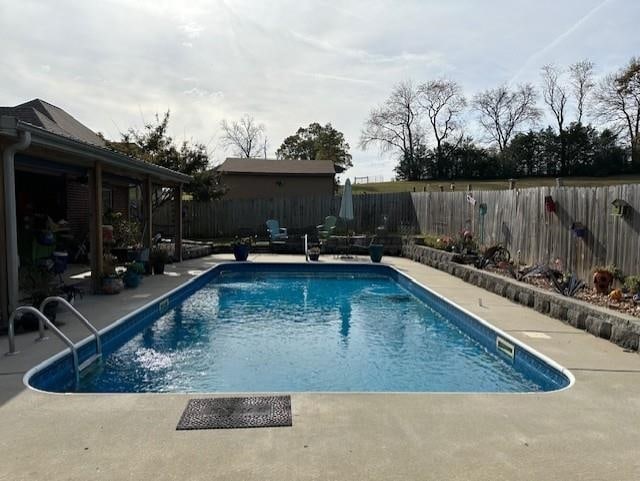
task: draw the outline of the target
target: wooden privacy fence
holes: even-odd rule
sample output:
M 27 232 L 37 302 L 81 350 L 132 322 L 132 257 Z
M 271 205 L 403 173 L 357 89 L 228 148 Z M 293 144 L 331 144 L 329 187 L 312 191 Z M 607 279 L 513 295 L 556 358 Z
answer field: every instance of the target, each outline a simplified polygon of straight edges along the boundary
M 266 233 L 265 221 L 269 219 L 277 219 L 281 226 L 296 231 L 312 231 L 329 215 L 339 215 L 341 196 L 314 196 L 265 199 L 223 200 L 208 202 L 185 201 L 183 205 L 184 223 L 184 237 L 197 239 Z M 387 216 L 389 229 L 394 232 L 399 230 L 400 224 L 417 225 L 412 199 L 410 193 L 392 193 L 372 195 L 357 195 L 353 197 L 354 211 L 354 219 L 348 226 L 358 232 L 372 232 L 383 223 L 383 216 Z M 160 227 L 173 225 L 173 211 L 171 206 L 165 205 L 154 213 L 154 225 Z
M 350 224 L 357 232 L 372 232 L 388 217 L 388 227 L 391 232 L 417 232 L 455 236 L 461 229 L 471 229 L 486 245 L 501 243 L 511 251 L 513 257 L 527 263 L 558 263 L 586 279 L 595 265 L 615 264 L 626 274 L 640 274 L 640 184 L 628 184 L 606 187 L 547 187 L 500 191 L 479 191 L 471 193 L 475 203 L 469 202 L 466 192 L 441 192 L 370 194 L 353 196 L 355 220 Z M 338 215 L 341 197 L 317 196 L 311 197 L 244 200 L 225 200 L 209 202 L 184 202 L 184 235 L 190 239 L 265 233 L 265 220 L 272 218 L 279 220 L 281 225 L 295 231 L 311 230 L 328 215 Z M 171 225 L 173 212 L 169 205 L 154 214 L 154 224 Z M 618 198 L 629 204 L 629 212 L 623 217 L 613 216 L 611 203 Z M 570 229 L 576 222 L 586 226 L 586 238 L 577 238 Z M 546 212 L 544 196 L 552 196 L 557 212 Z M 486 204 L 486 215 L 480 213 L 480 204 Z
M 475 201 L 475 206 L 471 203 L 464 192 L 440 193 L 416 193 L 412 195 L 420 232 L 424 233 L 445 234 L 456 233 L 463 229 L 470 229 L 487 245 L 501 243 L 510 250 L 514 258 L 526 263 L 539 263 L 558 264 L 563 268 L 573 271 L 585 279 L 591 274 L 593 267 L 614 264 L 626 275 L 640 274 L 640 185 L 632 184 L 607 187 L 549 187 L 499 191 L 480 191 L 471 193 Z M 612 202 L 620 198 L 629 204 L 628 212 L 623 218 L 612 215 Z M 578 223 L 584 225 L 587 235 L 583 238 L 576 237 L 571 227 Z M 556 212 L 548 212 L 545 208 L 545 196 L 551 196 L 555 204 Z M 486 213 L 483 217 L 480 212 L 480 204 L 486 204 Z

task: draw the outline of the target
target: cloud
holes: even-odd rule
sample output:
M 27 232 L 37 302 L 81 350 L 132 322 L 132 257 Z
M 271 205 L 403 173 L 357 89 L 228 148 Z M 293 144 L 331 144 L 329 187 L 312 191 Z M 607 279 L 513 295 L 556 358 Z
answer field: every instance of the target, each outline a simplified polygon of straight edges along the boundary
M 296 71 L 292 73 L 302 76 L 310 77 L 322 80 L 329 80 L 333 81 L 354 83 L 367 84 L 374 84 L 375 82 L 371 80 L 362 79 L 342 76 L 336 75 L 326 74 L 314 72 L 304 72 Z
M 189 96 L 193 96 L 202 98 L 207 97 L 215 99 L 220 99 L 224 98 L 223 92 L 219 91 L 209 91 L 205 89 L 201 89 L 197 87 L 192 88 L 181 92 L 185 95 Z
M 186 136 L 206 143 L 217 130 L 222 119 L 237 119 L 246 111 L 266 125 L 272 155 L 284 138 L 312 122 L 332 123 L 350 143 L 355 166 L 347 175 L 391 175 L 397 159 L 393 156 L 382 156 L 375 150 L 363 152 L 357 146 L 362 125 L 372 107 L 385 100 L 395 83 L 408 78 L 418 82 L 446 76 L 459 81 L 470 98 L 476 91 L 504 83 L 518 71 L 518 81 L 539 81 L 539 64 L 552 60 L 560 64 L 588 57 L 606 73 L 636 55 L 640 37 L 636 19 L 640 17 L 640 2 L 632 0 L 539 0 L 532 2 L 505 0 L 444 2 L 440 0 L 342 0 L 339 4 L 330 0 L 217 1 L 201 0 L 112 0 L 96 2 L 22 0 L 2 3 L 0 21 L 3 43 L 0 67 L 3 72 L 0 105 L 14 105 L 38 96 L 60 106 L 93 129 L 115 138 L 120 130 L 140 126 L 155 114 L 171 109 L 171 134 L 176 138 Z
M 335 45 L 327 40 L 307 35 L 290 29 L 289 33 L 295 39 L 313 48 L 340 56 L 358 60 L 365 63 L 377 63 L 430 62 L 428 63 L 442 61 L 442 55 L 436 52 L 430 53 L 412 53 L 403 51 L 393 54 L 384 54 L 372 52 L 362 49 L 356 49 L 343 46 Z
M 188 22 L 190 23 L 183 24 L 179 26 L 179 30 L 189 39 L 195 39 L 201 36 L 202 32 L 205 30 L 204 27 L 194 22 Z

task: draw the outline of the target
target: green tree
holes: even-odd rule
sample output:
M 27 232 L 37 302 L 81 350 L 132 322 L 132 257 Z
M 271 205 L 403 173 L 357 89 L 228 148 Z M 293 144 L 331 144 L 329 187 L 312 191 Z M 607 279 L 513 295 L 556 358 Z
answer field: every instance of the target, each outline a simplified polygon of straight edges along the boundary
M 312 123 L 306 128 L 300 127 L 295 134 L 290 136 L 285 139 L 280 147 L 276 152 L 276 157 L 284 159 L 321 160 L 332 160 L 334 164 L 344 170 L 352 166 L 352 157 L 349 152 L 350 146 L 345 140 L 344 135 L 336 129 L 329 123 L 323 126 L 318 123 Z
M 397 180 L 402 180 L 413 181 L 426 179 L 430 177 L 430 173 L 434 170 L 434 159 L 424 143 L 414 138 L 415 144 L 411 152 L 405 151 L 394 169 Z
M 220 182 L 220 178 L 218 174 L 209 170 L 209 157 L 205 146 L 200 143 L 192 143 L 185 141 L 177 145 L 168 133 L 168 128 L 170 117 L 170 111 L 166 111 L 161 118 L 157 113 L 153 122 L 148 123 L 140 130 L 131 127 L 127 132 L 121 134 L 121 140 L 117 142 L 107 141 L 109 147 L 131 157 L 192 176 L 194 180 L 185 186 L 185 192 L 192 195 L 197 200 L 208 200 L 219 197 L 224 193 L 224 189 Z M 164 188 L 155 192 L 154 201 L 154 208 L 171 199 L 173 195 L 173 190 Z

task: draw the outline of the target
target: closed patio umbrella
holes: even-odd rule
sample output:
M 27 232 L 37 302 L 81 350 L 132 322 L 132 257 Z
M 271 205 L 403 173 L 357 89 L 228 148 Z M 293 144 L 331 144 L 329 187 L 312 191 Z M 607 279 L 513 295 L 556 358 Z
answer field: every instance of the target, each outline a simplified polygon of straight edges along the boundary
M 347 221 L 354 220 L 353 204 L 352 189 L 350 179 L 347 179 L 344 187 L 339 214 L 339 217 Z
M 339 217 L 345 220 L 347 225 L 347 247 L 350 254 L 350 238 L 348 226 L 350 221 L 354 219 L 352 190 L 350 179 L 347 179 L 344 186 L 340 209 L 339 213 Z

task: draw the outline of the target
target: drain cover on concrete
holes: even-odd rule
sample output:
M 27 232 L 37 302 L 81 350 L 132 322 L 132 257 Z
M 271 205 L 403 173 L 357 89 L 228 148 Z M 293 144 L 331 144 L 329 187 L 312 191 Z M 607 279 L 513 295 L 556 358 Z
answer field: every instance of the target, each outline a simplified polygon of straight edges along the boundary
M 290 396 L 275 396 L 273 397 L 247 397 L 194 399 L 190 400 L 177 426 L 176 430 L 238 428 L 271 427 L 292 426 L 291 405 Z

